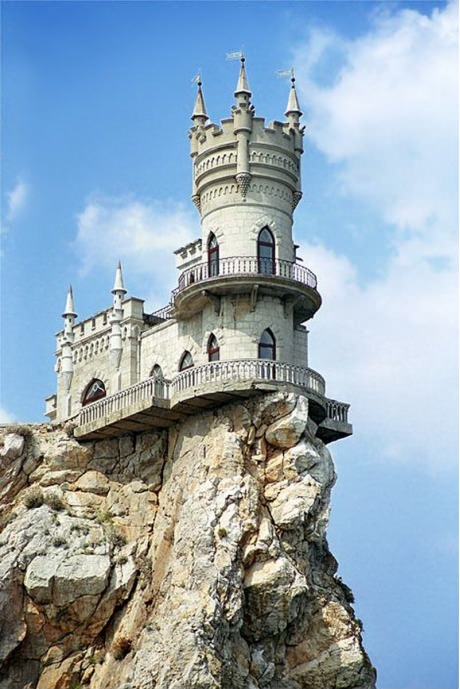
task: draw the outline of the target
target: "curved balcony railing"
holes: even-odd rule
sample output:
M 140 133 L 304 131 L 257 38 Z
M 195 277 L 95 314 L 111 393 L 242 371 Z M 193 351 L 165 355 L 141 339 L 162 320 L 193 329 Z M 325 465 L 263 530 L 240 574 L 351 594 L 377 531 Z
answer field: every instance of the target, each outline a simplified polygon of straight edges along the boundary
M 265 277 L 275 276 L 288 279 L 316 290 L 317 286 L 317 278 L 313 272 L 297 263 L 279 259 L 259 259 L 255 257 L 242 256 L 238 257 L 221 258 L 218 262 L 204 262 L 196 265 L 186 270 L 180 275 L 178 287 L 174 291 L 174 295 L 195 283 L 201 283 L 207 280 L 230 276 L 239 276 L 254 275 Z
M 114 394 L 87 405 L 80 410 L 78 421 L 80 426 L 103 420 L 108 424 L 113 420 L 113 415 L 122 416 L 123 411 L 131 414 L 136 406 L 148 407 L 154 399 L 173 400 L 175 396 L 183 397 L 182 393 L 192 389 L 196 395 L 206 391 L 206 387 L 221 383 L 273 381 L 283 383 L 290 383 L 322 396 L 325 396 L 325 382 L 322 376 L 314 370 L 280 362 L 258 359 L 244 359 L 212 362 L 180 372 L 172 381 L 152 377 Z M 340 414 L 345 416 L 349 405 L 342 405 L 347 406 L 347 410 L 340 410 Z M 331 413 L 336 413 L 336 407 L 331 407 Z
M 348 412 L 350 405 L 346 403 L 339 402 L 331 399 L 326 399 L 326 417 L 327 419 L 344 423 L 348 423 Z
M 165 380 L 160 380 L 152 377 L 133 385 L 121 391 L 87 405 L 80 410 L 79 417 L 79 424 L 84 425 L 105 418 L 110 422 L 110 417 L 117 412 L 121 412 L 134 405 L 146 401 L 150 401 L 155 397 L 161 399 L 169 399 L 169 382 Z
M 252 381 L 273 381 L 294 384 L 321 395 L 325 396 L 325 381 L 319 373 L 310 369 L 270 360 L 256 359 L 233 360 L 212 362 L 196 367 L 192 367 L 178 374 L 171 382 L 171 394 L 175 395 L 187 389 L 204 387 L 208 384 L 217 383 Z

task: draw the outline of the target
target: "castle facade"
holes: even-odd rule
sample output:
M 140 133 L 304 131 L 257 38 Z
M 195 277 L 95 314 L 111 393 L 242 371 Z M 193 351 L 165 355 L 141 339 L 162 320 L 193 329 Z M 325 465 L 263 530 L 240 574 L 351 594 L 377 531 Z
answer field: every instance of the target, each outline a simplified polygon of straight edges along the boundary
M 47 414 L 53 421 L 73 420 L 76 437 L 95 438 L 139 431 L 151 427 L 165 427 L 191 413 L 249 395 L 280 389 L 298 392 L 308 397 L 311 420 L 318 426 L 317 435 L 327 442 L 351 435 L 347 404 L 326 397 L 324 377 L 309 367 L 307 323 L 322 305 L 315 275 L 299 261 L 293 239 L 293 213 L 301 197 L 301 163 L 304 130 L 293 76 L 284 121 L 266 125 L 264 119 L 255 116 L 243 56 L 231 114 L 218 125 L 209 122 L 200 81 L 189 134 L 193 171 L 192 199 L 201 217 L 201 237 L 175 252 L 179 278 L 168 305 L 153 313 L 144 313 L 144 301 L 127 295 L 120 264 L 116 270 L 112 306 L 78 323 L 71 288 L 68 292 L 64 314 L 64 329 L 58 333 L 56 355 L 57 393 L 47 398 Z

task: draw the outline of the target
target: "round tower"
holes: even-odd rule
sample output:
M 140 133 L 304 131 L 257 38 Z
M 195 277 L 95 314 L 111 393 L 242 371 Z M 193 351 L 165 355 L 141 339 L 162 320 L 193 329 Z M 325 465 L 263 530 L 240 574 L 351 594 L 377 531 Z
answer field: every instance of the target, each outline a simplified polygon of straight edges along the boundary
M 293 306 L 295 326 L 312 317 L 321 305 L 315 274 L 296 262 L 292 231 L 294 210 L 302 195 L 300 168 L 304 127 L 300 125 L 301 114 L 295 87 L 295 79 L 292 75 L 285 122 L 274 122 L 266 126 L 264 118 L 256 117 L 246 72 L 245 59 L 241 56 L 241 64 L 231 116 L 217 125 L 209 122 L 200 81 L 192 118 L 193 124 L 189 134 L 193 164 L 193 200 L 201 216 L 201 264 L 195 263 L 181 274 L 175 300 L 176 313 L 179 318 L 193 315 L 204 306 L 203 281 L 206 281 L 207 296 L 221 297 L 227 294 L 256 291 L 260 294 L 276 295 Z

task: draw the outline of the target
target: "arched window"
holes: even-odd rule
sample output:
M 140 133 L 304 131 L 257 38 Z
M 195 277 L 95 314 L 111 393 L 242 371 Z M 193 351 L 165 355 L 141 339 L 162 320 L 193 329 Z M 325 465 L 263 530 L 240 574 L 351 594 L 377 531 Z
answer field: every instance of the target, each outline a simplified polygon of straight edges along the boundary
M 82 401 L 82 406 L 93 402 L 106 396 L 106 391 L 104 383 L 98 379 L 93 379 L 86 388 L 83 394 Z
M 275 243 L 273 235 L 269 229 L 265 226 L 260 232 L 258 236 L 257 247 L 258 269 L 258 273 L 275 274 Z
M 216 236 L 212 233 L 210 233 L 207 244 L 208 258 L 208 276 L 211 277 L 215 276 L 219 274 L 219 247 Z
M 154 380 L 154 394 L 156 397 L 163 398 L 165 389 L 165 383 L 163 374 L 162 369 L 157 363 L 153 368 L 151 372 L 151 376 Z
M 181 358 L 179 366 L 179 371 L 181 371 L 185 370 L 194 366 L 194 363 L 193 358 L 190 352 L 189 351 L 185 351 Z
M 213 333 L 209 336 L 207 348 L 208 358 L 209 362 L 215 361 L 219 361 L 220 357 L 220 348 L 217 339 Z
M 272 360 L 276 360 L 276 341 L 274 336 L 270 329 L 263 330 L 258 347 L 258 358 L 261 359 Z

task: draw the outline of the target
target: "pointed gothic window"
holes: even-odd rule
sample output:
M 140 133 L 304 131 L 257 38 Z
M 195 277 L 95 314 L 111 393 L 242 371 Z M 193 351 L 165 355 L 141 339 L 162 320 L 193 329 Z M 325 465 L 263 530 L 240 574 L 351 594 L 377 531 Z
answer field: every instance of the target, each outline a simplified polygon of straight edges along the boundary
M 269 229 L 266 227 L 260 231 L 258 238 L 257 245 L 258 271 L 259 273 L 270 274 L 275 274 L 275 243 L 273 235 Z
M 258 358 L 261 359 L 272 360 L 276 360 L 276 341 L 271 329 L 267 329 L 263 331 L 260 339 L 258 347 Z
M 157 363 L 152 369 L 151 376 L 154 380 L 154 394 L 156 397 L 163 398 L 165 390 L 165 382 L 162 369 Z
M 207 350 L 208 354 L 208 361 L 210 362 L 215 361 L 219 361 L 220 357 L 220 348 L 217 339 L 214 334 L 211 334 L 208 340 Z
M 216 236 L 211 232 L 208 239 L 207 247 L 208 255 L 208 276 L 211 277 L 215 276 L 219 274 L 219 247 Z
M 179 366 L 179 371 L 181 371 L 185 370 L 194 366 L 194 363 L 193 358 L 190 352 L 189 351 L 185 351 L 181 358 Z
M 104 383 L 98 379 L 93 379 L 86 388 L 83 394 L 82 405 L 85 405 L 93 402 L 106 396 L 106 391 Z

